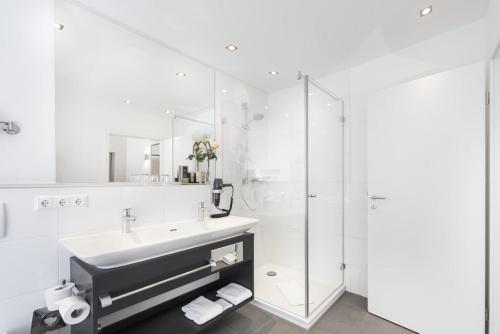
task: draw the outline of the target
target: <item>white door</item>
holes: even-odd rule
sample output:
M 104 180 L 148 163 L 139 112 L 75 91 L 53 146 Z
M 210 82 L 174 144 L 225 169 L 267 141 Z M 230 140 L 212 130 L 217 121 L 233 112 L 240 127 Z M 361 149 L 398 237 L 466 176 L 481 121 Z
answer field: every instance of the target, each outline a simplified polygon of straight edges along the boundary
M 484 334 L 485 312 L 485 77 L 485 66 L 481 63 L 441 73 L 390 88 L 372 95 L 368 102 L 368 185 L 369 189 L 368 238 L 368 308 L 371 313 L 423 334 Z M 380 196 L 386 199 L 371 200 L 371 196 Z

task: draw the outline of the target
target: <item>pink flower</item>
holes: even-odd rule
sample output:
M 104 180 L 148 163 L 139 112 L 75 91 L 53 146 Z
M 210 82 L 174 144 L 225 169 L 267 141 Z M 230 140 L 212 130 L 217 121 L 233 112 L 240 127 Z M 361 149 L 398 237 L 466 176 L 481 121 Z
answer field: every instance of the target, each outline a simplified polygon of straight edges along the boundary
M 219 145 L 218 141 L 214 140 L 211 142 L 211 147 L 214 149 L 216 149 L 220 147 L 220 143 Z

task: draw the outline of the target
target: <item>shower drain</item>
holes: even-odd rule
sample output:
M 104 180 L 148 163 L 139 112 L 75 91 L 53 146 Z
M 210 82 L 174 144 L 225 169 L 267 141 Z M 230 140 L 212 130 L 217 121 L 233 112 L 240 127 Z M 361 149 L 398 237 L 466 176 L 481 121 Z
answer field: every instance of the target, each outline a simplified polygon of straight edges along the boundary
M 271 276 L 272 277 L 277 276 L 277 272 L 273 271 L 268 271 L 266 274 L 267 276 Z

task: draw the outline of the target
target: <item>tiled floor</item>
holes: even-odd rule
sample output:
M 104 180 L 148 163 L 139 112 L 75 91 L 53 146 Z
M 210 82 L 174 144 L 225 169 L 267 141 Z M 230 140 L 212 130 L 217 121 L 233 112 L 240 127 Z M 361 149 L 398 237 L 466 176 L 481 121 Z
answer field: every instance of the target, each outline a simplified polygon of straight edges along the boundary
M 304 333 L 321 334 L 411 334 L 412 332 L 372 315 L 367 312 L 367 299 L 350 293 L 346 293 L 316 324 L 313 328 L 307 331 L 278 318 L 251 305 L 247 305 L 231 315 L 218 325 L 210 330 L 209 334 L 300 334 Z

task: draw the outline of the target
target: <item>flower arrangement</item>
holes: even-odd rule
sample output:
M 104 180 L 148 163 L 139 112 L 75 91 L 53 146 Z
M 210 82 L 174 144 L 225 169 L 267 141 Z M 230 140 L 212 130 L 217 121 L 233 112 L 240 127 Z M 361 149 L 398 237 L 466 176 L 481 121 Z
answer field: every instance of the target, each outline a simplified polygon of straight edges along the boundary
M 192 153 L 188 155 L 186 159 L 191 160 L 196 160 L 196 172 L 200 172 L 200 164 L 206 160 L 207 164 L 205 173 L 206 177 L 206 181 L 202 181 L 201 183 L 210 182 L 210 160 L 217 160 L 216 149 L 220 148 L 220 144 L 215 140 L 209 141 L 206 137 L 199 140 L 195 141 L 193 145 Z
M 195 141 L 193 145 L 192 153 L 188 155 L 187 160 L 191 160 L 195 159 L 198 163 L 206 160 L 210 161 L 211 160 L 217 160 L 216 149 L 220 147 L 220 144 L 216 140 L 210 141 L 206 139 L 200 139 L 202 140 Z

